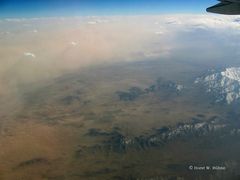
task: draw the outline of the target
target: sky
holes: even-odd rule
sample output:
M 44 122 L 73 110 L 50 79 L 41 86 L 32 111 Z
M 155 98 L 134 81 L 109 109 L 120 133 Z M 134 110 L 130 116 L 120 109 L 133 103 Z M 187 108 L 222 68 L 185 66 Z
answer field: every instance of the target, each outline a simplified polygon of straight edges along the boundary
M 138 15 L 172 13 L 205 13 L 205 9 L 211 5 L 215 4 L 218 1 L 212 0 L 200 0 L 202 1 L 194 0 L 154 0 L 0 0 L 0 17 L 37 17 L 42 16 L 64 16 L 105 15 Z

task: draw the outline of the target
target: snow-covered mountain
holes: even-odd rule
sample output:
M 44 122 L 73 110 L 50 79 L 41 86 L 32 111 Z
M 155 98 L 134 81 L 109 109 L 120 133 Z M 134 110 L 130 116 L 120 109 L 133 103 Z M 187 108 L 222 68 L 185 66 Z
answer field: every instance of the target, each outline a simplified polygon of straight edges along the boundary
M 230 104 L 239 100 L 240 100 L 240 67 L 230 67 L 232 68 L 227 68 L 223 71 L 222 72 L 218 72 L 196 79 L 195 83 L 198 84 L 200 83 L 204 85 L 208 93 L 213 93 L 216 98 L 216 102 L 220 102 L 224 101 Z

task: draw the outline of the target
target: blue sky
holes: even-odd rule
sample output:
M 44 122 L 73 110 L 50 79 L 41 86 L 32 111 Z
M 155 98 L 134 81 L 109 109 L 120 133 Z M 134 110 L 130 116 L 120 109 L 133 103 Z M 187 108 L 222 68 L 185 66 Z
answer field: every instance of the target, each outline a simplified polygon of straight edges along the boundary
M 205 9 L 209 6 L 218 2 L 214 0 L 148 0 L 0 0 L 0 17 L 28 17 L 51 16 L 70 16 L 93 15 L 124 15 L 147 14 L 177 13 L 205 13 Z

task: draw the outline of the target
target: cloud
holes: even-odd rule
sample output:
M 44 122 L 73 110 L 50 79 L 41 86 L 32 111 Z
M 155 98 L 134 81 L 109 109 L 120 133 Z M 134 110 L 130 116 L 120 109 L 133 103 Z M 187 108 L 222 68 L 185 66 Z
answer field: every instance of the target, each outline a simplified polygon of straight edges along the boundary
M 155 33 L 156 35 L 160 35 L 165 34 L 161 31 L 156 31 Z
M 97 21 L 91 21 L 87 22 L 89 25 L 93 25 L 97 24 Z
M 77 46 L 79 44 L 77 42 L 73 41 L 69 43 L 73 46 Z
M 95 19 L 97 20 L 88 21 L 87 24 L 91 25 L 102 24 L 100 23 L 104 24 L 109 23 L 109 20 L 105 19 Z
M 108 23 L 110 21 L 106 19 L 99 19 L 95 22 L 100 23 Z
M 8 31 L 4 31 L 6 32 L 0 32 L 0 35 L 7 35 L 12 34 Z
M 8 22 L 23 22 L 29 20 L 25 18 L 6 18 L 5 21 Z
M 30 52 L 26 52 L 25 51 L 24 56 L 34 58 L 36 58 L 36 55 Z

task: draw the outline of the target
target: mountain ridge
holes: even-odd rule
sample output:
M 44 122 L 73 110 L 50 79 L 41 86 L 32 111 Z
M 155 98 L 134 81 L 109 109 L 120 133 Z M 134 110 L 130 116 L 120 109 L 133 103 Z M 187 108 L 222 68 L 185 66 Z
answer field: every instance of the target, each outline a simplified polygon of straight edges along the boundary
M 216 102 L 226 102 L 227 104 L 231 104 L 240 100 L 240 67 L 232 67 L 228 68 L 225 68 L 225 70 L 207 75 L 196 79 L 194 83 L 203 85 L 208 93 L 213 93 L 216 99 Z

